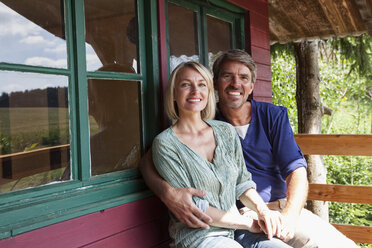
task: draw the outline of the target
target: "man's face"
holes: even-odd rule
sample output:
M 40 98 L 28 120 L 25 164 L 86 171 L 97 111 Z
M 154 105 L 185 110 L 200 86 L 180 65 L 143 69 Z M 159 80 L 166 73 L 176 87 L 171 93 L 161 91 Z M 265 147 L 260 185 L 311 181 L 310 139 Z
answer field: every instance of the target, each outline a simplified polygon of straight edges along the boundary
M 215 87 L 218 92 L 220 105 L 222 105 L 228 108 L 235 109 L 241 108 L 247 100 L 253 89 L 253 85 L 251 76 L 251 72 L 247 66 L 240 62 L 232 61 L 227 61 L 222 64 L 218 78 L 216 83 L 215 81 Z

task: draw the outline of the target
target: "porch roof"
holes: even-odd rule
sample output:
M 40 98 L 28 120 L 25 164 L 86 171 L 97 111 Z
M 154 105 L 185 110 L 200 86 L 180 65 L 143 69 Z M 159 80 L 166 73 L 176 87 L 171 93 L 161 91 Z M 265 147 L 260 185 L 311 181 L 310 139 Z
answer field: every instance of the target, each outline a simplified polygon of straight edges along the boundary
M 343 37 L 349 35 L 353 35 L 357 36 L 366 33 L 372 34 L 372 0 L 268 0 L 269 16 L 270 40 L 271 44 L 278 43 L 297 42 L 305 40 L 324 39 L 328 39 L 334 37 Z

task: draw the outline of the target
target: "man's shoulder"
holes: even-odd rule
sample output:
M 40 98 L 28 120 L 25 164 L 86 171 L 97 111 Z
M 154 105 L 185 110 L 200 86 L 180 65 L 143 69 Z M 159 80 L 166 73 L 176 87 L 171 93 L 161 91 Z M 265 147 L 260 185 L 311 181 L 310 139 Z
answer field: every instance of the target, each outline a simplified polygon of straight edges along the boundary
M 253 103 L 256 107 L 258 109 L 262 111 L 267 111 L 278 112 L 287 111 L 287 108 L 283 106 L 274 105 L 274 104 L 267 102 L 258 101 L 252 100 L 252 105 Z
M 252 99 L 252 105 L 254 105 L 257 114 L 261 116 L 263 115 L 270 116 L 274 117 L 279 115 L 286 114 L 287 112 L 287 108 L 283 106 L 281 106 L 275 105 L 271 103 L 258 101 L 253 101 Z

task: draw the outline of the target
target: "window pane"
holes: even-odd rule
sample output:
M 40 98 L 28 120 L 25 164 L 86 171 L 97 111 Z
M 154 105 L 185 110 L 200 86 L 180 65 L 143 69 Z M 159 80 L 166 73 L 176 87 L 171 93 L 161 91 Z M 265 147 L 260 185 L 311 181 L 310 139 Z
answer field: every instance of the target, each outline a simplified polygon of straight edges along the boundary
M 179 64 L 182 62 L 191 60 L 195 61 L 199 61 L 198 37 L 197 33 L 196 12 L 179 6 L 168 2 L 168 20 L 169 36 L 170 58 L 170 65 L 171 71 Z
M 0 0 L 0 62 L 5 62 L 60 68 L 67 68 L 67 57 L 64 24 L 64 17 L 60 14 L 64 12 L 63 7 L 63 1 L 57 0 L 43 1 L 15 0 Z
M 117 80 L 89 79 L 88 83 L 89 101 L 90 129 L 91 167 L 92 175 L 96 175 L 136 167 L 140 157 L 140 130 L 138 88 L 138 83 L 134 82 Z
M 136 12 L 135 0 L 124 0 L 120 1 L 114 0 L 85 0 L 86 26 L 86 47 L 87 69 L 90 71 L 97 70 L 103 66 L 107 66 L 117 64 L 124 68 L 123 72 L 139 73 L 138 44 L 138 22 Z
M 212 17 L 207 15 L 207 21 L 208 43 L 209 66 L 211 69 L 213 64 L 213 63 L 220 53 L 224 51 L 232 48 L 232 41 L 231 39 L 232 35 L 231 24 L 222 20 Z
M 68 85 L 68 78 L 64 76 L 48 75 L 42 74 L 0 71 L 0 186 L 0 193 L 66 180 L 70 180 L 69 160 L 69 136 Z

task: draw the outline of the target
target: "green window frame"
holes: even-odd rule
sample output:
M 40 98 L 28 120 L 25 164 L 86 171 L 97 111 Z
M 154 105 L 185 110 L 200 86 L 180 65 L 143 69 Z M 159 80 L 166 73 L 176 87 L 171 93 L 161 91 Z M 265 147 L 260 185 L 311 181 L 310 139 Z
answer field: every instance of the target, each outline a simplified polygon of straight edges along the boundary
M 142 153 L 150 145 L 151 141 L 160 128 L 157 120 L 158 106 L 158 47 L 157 41 L 150 37 L 157 37 L 157 7 L 155 1 L 137 0 L 138 32 L 139 43 L 138 47 L 141 69 L 139 74 L 95 71 L 86 71 L 84 0 L 64 0 L 64 10 L 68 65 L 66 69 L 60 69 L 9 63 L 0 63 L 0 70 L 7 71 L 25 72 L 68 76 L 69 80 L 69 96 L 70 126 L 71 134 L 70 141 L 71 167 L 72 179 L 68 181 L 0 194 L 0 239 L 6 238 L 48 225 L 144 198 L 152 194 L 146 187 L 142 180 L 138 169 L 130 169 L 122 171 L 109 173 L 92 177 L 90 173 L 90 167 L 89 128 L 87 78 L 117 79 L 142 82 L 140 86 L 141 144 Z
M 167 0 L 166 3 L 171 3 L 196 12 L 196 20 L 199 52 L 200 58 L 200 63 L 208 68 L 209 61 L 208 54 L 208 50 L 207 15 L 217 18 L 230 24 L 232 28 L 231 38 L 232 40 L 232 48 L 245 49 L 244 15 L 246 11 L 234 5 L 222 0 L 211 0 L 207 3 L 203 1 L 191 0 L 188 1 L 184 0 Z M 169 43 L 167 44 L 168 62 L 168 72 L 170 72 L 169 63 L 170 54 Z M 167 4 L 165 5 L 166 11 L 164 12 L 168 13 Z M 169 41 L 169 34 L 167 31 L 167 40 Z M 168 25 L 168 19 L 165 23 Z M 167 30 L 169 29 L 167 25 Z

